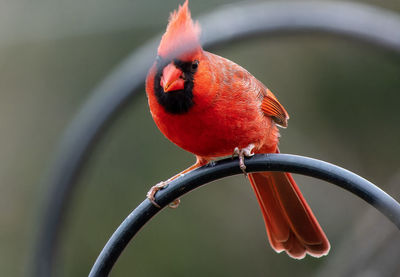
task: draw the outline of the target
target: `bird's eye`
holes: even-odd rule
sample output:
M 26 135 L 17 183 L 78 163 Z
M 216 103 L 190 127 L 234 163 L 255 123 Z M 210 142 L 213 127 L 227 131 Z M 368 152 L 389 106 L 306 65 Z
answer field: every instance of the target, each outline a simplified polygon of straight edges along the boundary
M 194 60 L 191 67 L 192 67 L 193 70 L 196 70 L 198 67 L 199 61 L 198 60 Z

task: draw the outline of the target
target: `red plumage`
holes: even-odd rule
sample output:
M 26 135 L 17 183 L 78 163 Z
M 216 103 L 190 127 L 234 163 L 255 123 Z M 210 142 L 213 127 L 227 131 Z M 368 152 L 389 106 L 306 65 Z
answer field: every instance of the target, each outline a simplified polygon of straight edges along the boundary
M 171 141 L 182 148 L 196 155 L 197 163 L 189 169 L 198 167 L 217 157 L 232 155 L 235 148 L 243 149 L 250 145 L 254 145 L 253 153 L 277 153 L 279 133 L 277 126 L 286 127 L 289 116 L 277 99 L 264 85 L 242 67 L 226 59 L 203 50 L 199 42 L 200 26 L 192 21 L 187 2 L 171 15 L 169 24 L 158 49 L 158 59 L 149 71 L 146 81 L 146 89 L 150 110 L 154 120 L 161 132 Z M 303 258 L 306 253 L 317 257 L 328 254 L 330 246 L 326 237 L 290 174 L 281 172 L 249 173 L 249 178 L 261 207 L 271 246 L 278 252 L 284 250 L 293 258 Z M 190 45 L 189 50 L 172 57 L 175 50 Z

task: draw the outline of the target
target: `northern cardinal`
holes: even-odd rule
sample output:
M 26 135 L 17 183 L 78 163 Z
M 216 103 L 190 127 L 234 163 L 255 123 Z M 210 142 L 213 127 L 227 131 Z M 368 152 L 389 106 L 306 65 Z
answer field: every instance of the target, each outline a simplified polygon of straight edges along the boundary
M 235 154 L 239 155 L 240 167 L 245 171 L 244 156 L 250 156 L 256 153 L 279 153 L 278 146 L 279 132 L 277 126 L 286 127 L 289 116 L 272 92 L 242 67 L 229 60 L 203 50 L 199 42 L 200 26 L 192 21 L 187 1 L 170 15 L 169 23 L 160 43 L 156 59 L 147 76 L 146 89 L 151 114 L 160 131 L 171 141 L 182 148 L 196 155 L 197 163 L 174 177 L 206 164 L 216 158 Z M 285 251 L 290 257 L 298 259 L 304 258 L 306 254 L 316 257 L 327 255 L 330 248 L 329 242 L 291 175 L 283 172 L 262 172 L 247 174 L 260 205 L 270 243 L 273 249 L 278 252 Z M 154 194 L 174 178 L 153 187 L 147 195 L 154 204 Z M 176 52 L 186 47 L 186 51 Z

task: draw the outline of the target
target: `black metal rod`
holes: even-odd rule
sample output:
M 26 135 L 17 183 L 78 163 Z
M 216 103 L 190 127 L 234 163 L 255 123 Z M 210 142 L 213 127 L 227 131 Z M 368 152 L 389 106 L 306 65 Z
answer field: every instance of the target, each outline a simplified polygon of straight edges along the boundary
M 167 187 L 156 194 L 156 201 L 161 207 L 161 209 L 157 208 L 147 199 L 142 202 L 122 223 L 113 234 L 101 252 L 90 272 L 89 277 L 108 276 L 112 268 L 120 255 L 130 241 L 145 224 L 164 207 L 169 203 L 196 188 L 212 181 L 229 176 L 242 173 L 237 160 L 225 159 L 192 171 L 185 175 L 171 182 Z M 266 171 L 282 171 L 296 173 L 313 177 L 330 182 L 358 196 L 377 209 L 390 220 L 400 229 L 400 204 L 386 193 L 370 182 L 363 178 L 347 170 L 332 164 L 318 160 L 301 156 L 285 154 L 260 154 L 245 160 L 247 172 Z
M 42 220 L 33 255 L 33 267 L 29 275 L 43 277 L 52 276 L 52 269 L 57 250 L 59 235 L 63 220 L 80 173 L 97 140 L 116 116 L 125 109 L 121 108 L 132 99 L 143 86 L 146 72 L 154 58 L 160 36 L 133 52 L 93 91 L 90 98 L 86 101 L 65 132 L 43 181 L 43 186 L 48 188 L 49 192 L 44 204 Z M 304 1 L 292 3 L 279 2 L 275 3 L 247 3 L 236 5 L 224 6 L 199 19 L 202 26 L 203 34 L 202 40 L 205 47 L 209 47 L 250 36 L 266 36 L 270 38 L 275 35 L 305 33 L 326 33 L 349 38 L 377 46 L 400 54 L 400 17 L 395 13 L 364 4 L 345 2 L 315 2 Z

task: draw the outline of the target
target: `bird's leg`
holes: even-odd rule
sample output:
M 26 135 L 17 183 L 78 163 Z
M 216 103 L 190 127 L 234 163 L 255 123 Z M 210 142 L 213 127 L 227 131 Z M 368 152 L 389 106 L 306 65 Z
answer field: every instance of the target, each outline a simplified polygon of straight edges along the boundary
M 158 208 L 162 208 L 155 202 L 155 194 L 160 190 L 168 186 L 169 183 L 175 179 L 181 176 L 182 176 L 188 172 L 204 165 L 208 163 L 209 160 L 206 159 L 198 156 L 196 156 L 197 160 L 195 164 L 186 169 L 172 177 L 166 181 L 162 181 L 155 185 L 147 192 L 146 197 L 150 200 L 152 204 Z M 176 199 L 168 205 L 171 208 L 176 208 L 179 206 L 180 200 L 181 199 Z
M 249 144 L 247 147 L 240 149 L 237 147 L 235 147 L 233 154 L 233 156 L 238 156 L 239 160 L 239 164 L 241 169 L 245 175 L 247 175 L 246 170 L 245 172 L 246 168 L 244 161 L 244 157 L 250 157 L 254 155 L 252 152 L 255 146 L 254 144 Z

